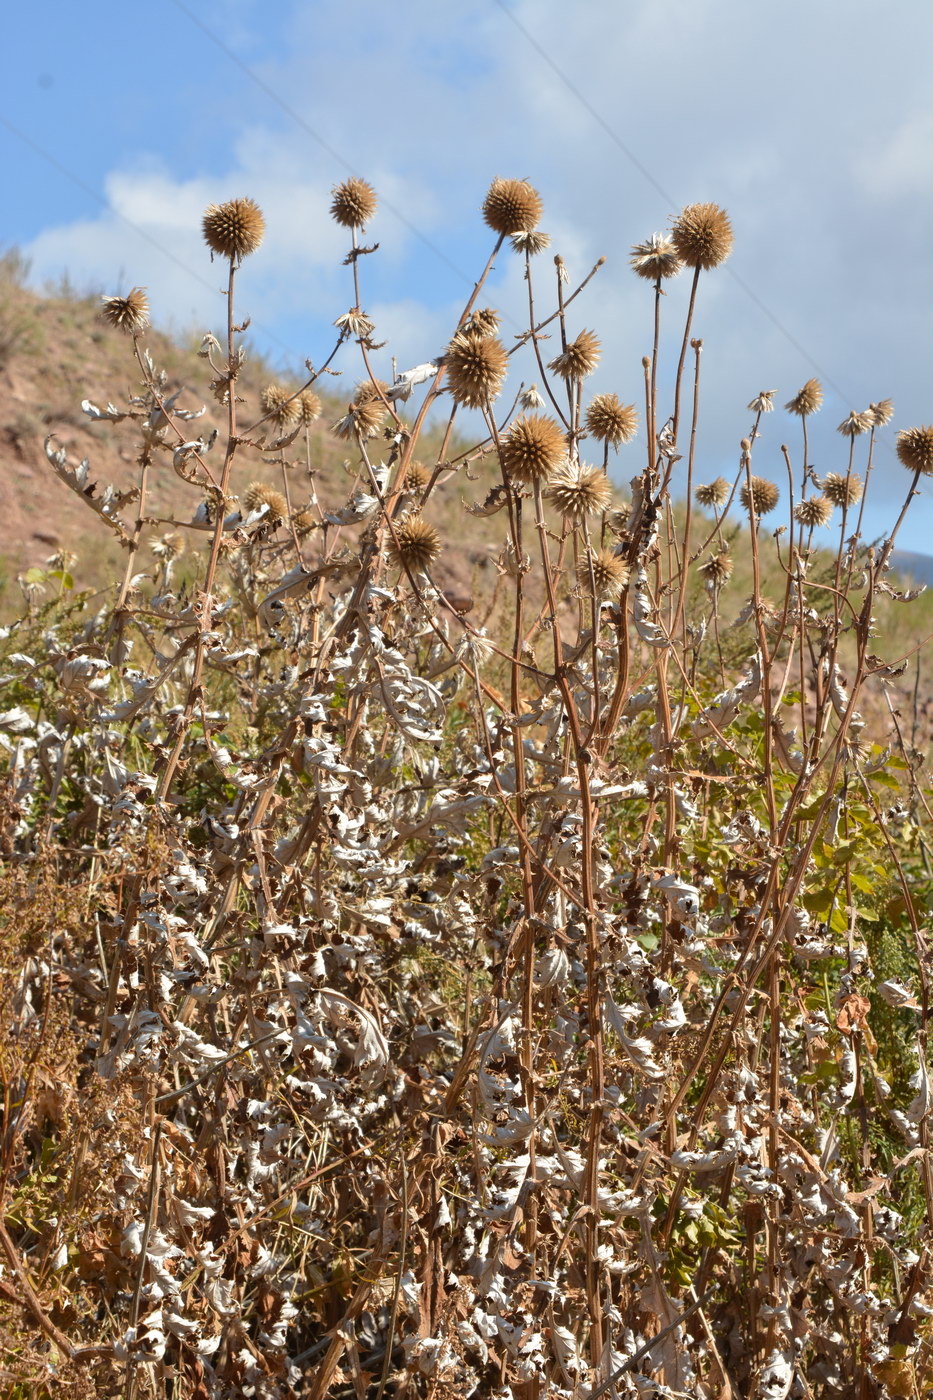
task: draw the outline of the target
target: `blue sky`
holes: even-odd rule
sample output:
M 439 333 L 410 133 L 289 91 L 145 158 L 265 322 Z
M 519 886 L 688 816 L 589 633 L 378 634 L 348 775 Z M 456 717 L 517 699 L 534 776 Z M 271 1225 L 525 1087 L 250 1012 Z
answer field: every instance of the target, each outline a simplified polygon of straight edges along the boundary
M 384 201 L 369 231 L 381 252 L 363 262 L 364 303 L 404 368 L 440 351 L 491 245 L 478 211 L 494 174 L 526 176 L 542 191 L 545 227 L 576 278 L 603 254 L 607 264 L 579 303 L 575 328 L 593 327 L 603 340 L 603 361 L 591 387 L 639 401 L 641 356 L 650 346 L 650 290 L 628 270 L 629 245 L 664 227 L 685 202 L 711 199 L 729 208 L 737 237 L 731 263 L 702 282 L 696 330 L 705 340 L 699 479 L 729 471 L 750 421 L 745 405 L 760 389 L 776 389 L 781 404 L 813 373 L 824 379 L 827 403 L 814 423 L 812 459 L 820 471 L 845 469 L 845 443 L 833 430 L 851 409 L 891 395 L 897 411 L 880 450 L 869 532 L 881 534 L 896 515 L 908 479 L 892 453 L 895 428 L 933 421 L 931 246 L 933 219 L 933 10 L 910 0 L 785 3 L 769 9 L 745 0 L 579 0 L 465 0 L 449 6 L 415 0 L 394 8 L 368 0 L 336 4 L 246 0 L 157 0 L 146 6 L 96 0 L 83 7 L 54 2 L 40 11 L 19 6 L 6 18 L 6 71 L 0 103 L 0 146 L 6 177 L 0 243 L 20 245 L 31 259 L 37 286 L 67 273 L 78 289 L 109 292 L 146 284 L 157 321 L 180 330 L 212 327 L 222 313 L 216 273 L 199 238 L 200 213 L 207 202 L 250 193 L 267 213 L 268 239 L 241 274 L 241 311 L 252 313 L 255 342 L 284 367 L 328 354 L 334 320 L 350 303 L 344 238 L 327 217 L 330 187 L 352 170 L 371 179 Z M 798 423 L 776 413 L 766 420 L 755 469 L 781 481 L 780 442 L 799 442 Z M 522 324 L 524 289 L 518 259 L 502 258 L 486 299 Z M 928 493 L 916 504 L 900 542 L 933 553 L 933 504 Z M 680 278 L 664 305 L 672 332 L 682 316 L 688 285 Z M 538 274 L 541 305 L 551 292 L 547 257 Z M 638 469 L 641 456 L 620 459 L 621 479 Z

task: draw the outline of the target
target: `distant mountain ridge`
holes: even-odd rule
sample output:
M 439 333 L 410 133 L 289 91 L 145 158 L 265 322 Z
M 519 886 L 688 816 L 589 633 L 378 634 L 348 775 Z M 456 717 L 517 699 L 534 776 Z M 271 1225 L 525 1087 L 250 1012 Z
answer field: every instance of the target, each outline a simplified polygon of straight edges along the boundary
M 920 583 L 933 585 L 933 556 L 919 553 L 901 550 L 895 550 L 892 555 L 891 562 L 894 569 Z

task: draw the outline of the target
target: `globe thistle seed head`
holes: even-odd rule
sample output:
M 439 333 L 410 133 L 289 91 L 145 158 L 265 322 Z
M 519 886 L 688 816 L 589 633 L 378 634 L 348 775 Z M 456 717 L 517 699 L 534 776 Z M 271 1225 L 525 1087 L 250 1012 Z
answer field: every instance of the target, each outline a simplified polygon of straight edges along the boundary
M 838 426 L 837 431 L 841 434 L 851 438 L 869 431 L 873 424 L 871 416 L 869 411 L 858 412 L 851 409 L 848 417 Z
M 527 411 L 544 407 L 545 402 L 538 389 L 537 384 L 533 382 L 525 389 L 521 393 L 519 397 L 519 403 L 522 409 Z
M 593 437 L 614 447 L 627 443 L 633 439 L 638 429 L 638 414 L 634 405 L 623 405 L 614 393 L 605 393 L 594 397 L 586 411 L 586 429 Z
M 612 487 L 605 473 L 600 469 L 566 466 L 550 480 L 547 495 L 563 518 L 573 523 L 581 522 L 585 517 L 604 512 L 612 500 Z
M 305 390 L 298 397 L 296 401 L 298 412 L 298 416 L 303 426 L 307 426 L 316 421 L 321 416 L 323 409 L 322 400 L 311 390 Z
M 151 545 L 152 552 L 158 558 L 167 563 L 175 560 L 184 552 L 185 544 L 182 535 L 176 531 L 169 531 Z
M 339 225 L 349 228 L 360 228 L 367 224 L 375 212 L 377 205 L 377 196 L 371 185 L 366 181 L 358 177 L 351 178 L 335 186 L 332 191 L 331 215 Z
M 547 416 L 530 414 L 517 419 L 500 445 L 500 459 L 506 475 L 515 483 L 528 486 L 547 483 L 564 462 L 567 450 L 564 434 L 557 422 Z
M 724 505 L 730 494 L 730 484 L 724 477 L 717 477 L 711 483 L 697 485 L 694 494 L 699 505 L 706 509 L 717 509 Z
M 385 399 L 388 387 L 385 381 L 377 378 L 365 380 L 358 384 L 354 392 L 354 404 L 359 405 L 373 401 L 379 402 L 381 410 L 385 410 Z
M 797 521 L 806 527 L 810 528 L 826 526 L 830 521 L 833 510 L 833 503 L 827 496 L 822 495 L 808 498 L 798 503 L 794 509 L 794 516 Z
M 375 324 L 369 316 L 358 307 L 352 307 L 349 311 L 338 317 L 333 324 L 341 331 L 342 336 L 351 336 L 365 342 L 369 340 L 375 329 Z
M 822 493 L 834 506 L 842 508 L 851 507 L 860 501 L 862 494 L 862 479 L 856 474 L 844 475 L 831 472 L 826 474 L 821 484 Z
M 654 282 L 676 276 L 682 269 L 683 263 L 673 242 L 666 234 L 654 233 L 647 241 L 632 246 L 631 265 L 637 275 L 647 280 Z
M 421 492 L 426 488 L 430 480 L 431 472 L 420 462 L 414 461 L 409 464 L 406 479 L 406 487 L 413 492 Z
M 729 255 L 732 249 L 734 238 L 728 213 L 715 203 L 697 203 L 685 207 L 674 223 L 671 236 L 676 251 L 683 263 L 690 267 L 708 270 L 720 265 Z
M 359 401 L 350 402 L 346 414 L 333 425 L 332 430 L 339 439 L 347 441 L 355 439 L 358 435 L 364 438 L 370 438 L 375 436 L 385 417 L 385 406 L 376 396 Z
M 729 553 L 724 550 L 709 556 L 699 567 L 699 572 L 704 579 L 708 587 L 719 590 L 728 580 L 733 572 L 733 561 Z
M 823 391 L 819 380 L 815 378 L 810 378 L 801 389 L 785 406 L 787 410 L 801 417 L 807 417 L 818 411 L 823 404 Z
M 442 547 L 438 531 L 419 515 L 415 514 L 405 518 L 395 528 L 395 539 L 390 539 L 388 550 L 390 562 L 397 567 L 404 567 L 413 572 L 425 572 L 440 554 Z
M 573 341 L 569 342 L 565 351 L 550 362 L 549 367 L 567 381 L 580 380 L 593 372 L 598 364 L 600 356 L 600 342 L 594 333 L 588 330 L 582 330 Z
M 629 580 L 630 571 L 624 560 L 606 548 L 598 551 L 591 551 L 578 563 L 576 572 L 578 583 L 583 591 L 594 596 L 615 599 L 620 597 Z
M 316 528 L 319 522 L 313 511 L 309 509 L 304 509 L 293 514 L 291 518 L 292 525 L 298 538 L 305 538 Z
M 772 412 L 774 408 L 773 399 L 776 390 L 771 391 L 761 391 L 748 405 L 748 410 L 755 413 L 767 413 Z
M 260 403 L 263 413 L 276 427 L 285 428 L 293 425 L 298 422 L 301 410 L 297 399 L 293 397 L 288 389 L 278 384 L 270 384 L 260 392 Z
M 494 336 L 498 331 L 500 323 L 500 314 L 491 307 L 476 309 L 469 318 L 460 328 L 460 333 L 470 334 L 474 333 L 483 336 Z
M 485 222 L 496 233 L 509 236 L 531 232 L 540 220 L 542 212 L 542 202 L 538 193 L 528 181 L 495 177 L 487 193 L 482 210 Z
M 751 491 L 748 484 L 742 486 L 740 496 L 743 505 L 747 511 L 753 504 L 756 517 L 760 517 L 774 510 L 778 503 L 779 497 L 778 487 L 768 479 L 752 475 L 750 483 Z
M 872 425 L 877 427 L 884 426 L 891 420 L 894 410 L 894 406 L 892 398 L 887 398 L 875 403 L 870 403 L 868 412 L 871 417 Z
M 100 317 L 111 325 L 129 334 L 137 335 L 149 325 L 149 304 L 144 288 L 135 287 L 123 297 L 115 296 L 103 296 Z
M 546 250 L 551 244 L 550 236 L 544 232 L 536 229 L 515 233 L 511 237 L 512 248 L 519 253 L 526 253 L 530 256 L 535 256 Z
M 272 527 L 277 527 L 288 515 L 288 507 L 286 499 L 282 493 L 267 483 L 260 481 L 254 481 L 248 486 L 243 498 L 244 505 L 249 513 L 259 510 L 264 504 L 267 508 L 265 519 Z
M 455 402 L 470 408 L 479 408 L 498 396 L 503 385 L 508 363 L 508 356 L 504 346 L 495 336 L 474 332 L 458 332 L 450 343 L 445 358 L 448 386 Z
M 227 258 L 233 263 L 239 264 L 246 257 L 256 251 L 262 242 L 265 231 L 265 221 L 259 206 L 250 198 L 244 197 L 231 200 L 219 205 L 211 204 L 204 213 L 202 221 L 203 236 L 212 253 Z
M 917 471 L 926 476 L 933 475 L 933 424 L 900 430 L 897 435 L 896 444 L 897 455 L 902 464 L 910 470 Z

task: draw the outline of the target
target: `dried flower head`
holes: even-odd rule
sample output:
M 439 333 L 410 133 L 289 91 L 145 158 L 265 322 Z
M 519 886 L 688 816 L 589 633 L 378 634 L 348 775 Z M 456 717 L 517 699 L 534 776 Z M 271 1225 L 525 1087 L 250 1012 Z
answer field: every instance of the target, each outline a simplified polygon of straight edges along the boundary
M 385 408 L 385 399 L 388 387 L 385 381 L 377 378 L 362 381 L 357 385 L 354 394 L 354 403 L 360 405 L 372 401 L 377 401 L 384 412 Z
M 330 212 L 337 223 L 348 228 L 359 228 L 367 224 L 375 212 L 377 204 L 377 197 L 371 185 L 360 177 L 351 177 L 333 188 Z
M 300 412 L 298 400 L 292 396 L 288 389 L 278 384 L 270 384 L 260 392 L 260 403 L 263 413 L 276 427 L 283 428 L 293 425 L 299 420 Z
M 265 519 L 268 523 L 276 527 L 288 516 L 288 506 L 284 495 L 274 487 L 262 481 L 254 481 L 248 486 L 243 498 L 244 505 L 249 513 L 259 510 L 263 505 L 267 507 Z
M 747 510 L 753 504 L 756 517 L 760 517 L 774 510 L 779 500 L 779 491 L 777 485 L 765 478 L 752 476 L 750 480 L 750 491 L 748 483 L 742 486 L 740 494 L 742 504 Z
M 593 437 L 614 447 L 627 443 L 634 438 L 638 427 L 638 415 L 634 405 L 623 405 L 614 393 L 605 393 L 594 397 L 586 410 L 586 429 Z
M 598 597 L 619 598 L 629 580 L 630 571 L 624 560 L 606 548 L 598 551 L 591 551 L 579 562 L 576 572 L 578 582 L 583 591 Z
M 312 532 L 319 524 L 318 517 L 309 509 L 304 509 L 293 514 L 290 520 L 298 538 L 304 538 Z
M 695 497 L 700 506 L 706 509 L 717 509 L 725 503 L 730 493 L 730 484 L 724 477 L 717 477 L 711 483 L 698 485 L 695 489 Z
M 910 470 L 919 472 L 924 475 L 933 475 L 933 426 L 928 425 L 904 429 L 897 433 L 896 444 L 897 455 L 902 464 Z
M 449 389 L 456 403 L 472 408 L 480 408 L 499 395 L 506 374 L 508 358 L 505 348 L 495 336 L 473 332 L 458 332 L 450 343 L 445 358 Z
M 473 333 L 484 336 L 492 336 L 497 333 L 500 323 L 500 314 L 492 308 L 487 307 L 475 310 L 469 318 L 459 329 L 460 333 L 468 334 Z
M 566 441 L 560 426 L 552 418 L 541 415 L 526 415 L 517 419 L 500 445 L 500 457 L 504 471 L 511 480 L 522 485 L 544 484 L 554 475 L 566 457 Z
M 112 296 L 102 296 L 101 318 L 113 326 L 129 334 L 137 335 L 149 325 L 149 303 L 143 288 L 135 287 L 124 297 Z
M 483 205 L 483 216 L 487 225 L 501 235 L 512 235 L 529 232 L 534 229 L 540 220 L 542 212 L 542 202 L 538 193 L 527 180 L 496 178 L 491 184 Z
M 375 329 L 375 324 L 368 315 L 357 307 L 353 307 L 347 312 L 338 317 L 333 324 L 339 329 L 344 336 L 351 336 L 366 341 L 371 337 Z
M 887 398 L 875 403 L 870 403 L 868 411 L 873 426 L 884 426 L 891 420 L 894 410 L 894 406 L 892 398 Z
M 822 387 L 818 379 L 810 378 L 801 389 L 785 406 L 787 410 L 802 417 L 807 417 L 819 410 L 823 402 L 823 394 Z
M 322 402 L 316 393 L 311 390 L 305 390 L 297 398 L 298 417 L 303 425 L 307 426 L 314 422 L 321 416 L 323 409 Z
M 653 282 L 673 277 L 680 273 L 683 263 L 672 240 L 666 234 L 654 233 L 647 241 L 632 246 L 631 265 L 638 276 Z
M 672 241 L 682 262 L 690 267 L 708 270 L 720 265 L 729 255 L 732 249 L 734 238 L 729 218 L 725 210 L 713 203 L 697 203 L 685 207 L 674 223 L 672 230 Z
M 348 406 L 347 413 L 333 425 L 333 433 L 342 440 L 350 440 L 358 435 L 365 438 L 374 437 L 384 420 L 386 411 L 385 406 L 379 398 L 374 396 L 351 402 Z
M 203 236 L 213 254 L 228 258 L 235 263 L 239 263 L 259 247 L 265 233 L 265 220 L 257 204 L 250 198 L 243 197 L 231 200 L 219 205 L 211 204 L 204 213 L 202 221 Z
M 866 411 L 858 412 L 851 409 L 848 417 L 838 426 L 837 431 L 841 434 L 851 438 L 866 432 L 873 426 L 870 412 Z
M 833 510 L 833 502 L 826 496 L 822 495 L 808 498 L 798 503 L 794 509 L 794 518 L 807 528 L 822 527 L 828 524 L 831 518 Z
M 519 253 L 526 253 L 530 256 L 535 256 L 546 250 L 550 246 L 551 240 L 550 236 L 542 231 L 534 229 L 516 233 L 511 236 L 511 242 L 514 250 Z
M 699 567 L 699 572 L 706 582 L 708 587 L 715 589 L 721 588 L 729 579 L 733 571 L 733 561 L 728 551 L 722 549 L 719 553 L 709 556 Z
M 568 465 L 550 480 L 547 495 L 563 518 L 574 523 L 582 521 L 586 516 L 600 513 L 606 510 L 612 499 L 612 488 L 604 470 Z
M 826 498 L 835 506 L 842 508 L 851 506 L 858 503 L 862 495 L 862 480 L 857 474 L 843 475 L 831 472 L 826 474 L 821 485 L 821 489 Z
M 167 563 L 176 559 L 184 552 L 185 544 L 181 533 L 176 531 L 169 531 L 150 545 L 154 555 Z
M 592 373 L 598 364 L 600 356 L 600 342 L 594 333 L 588 330 L 582 330 L 574 340 L 568 343 L 566 350 L 549 363 L 549 367 L 567 381 L 579 380 Z
M 545 402 L 538 389 L 537 384 L 533 382 L 525 389 L 521 393 L 519 397 L 519 404 L 523 410 L 533 410 L 543 407 Z
M 388 555 L 391 563 L 398 567 L 405 567 L 412 571 L 425 571 L 440 554 L 442 546 L 437 530 L 416 513 L 404 519 L 395 528 L 395 538 L 389 541 Z
M 773 398 L 776 390 L 770 391 L 761 391 L 748 405 L 748 410 L 757 414 L 772 412 L 774 407 Z
M 420 461 L 414 461 L 409 464 L 406 479 L 406 486 L 409 490 L 417 492 L 423 491 L 430 481 L 431 473 Z

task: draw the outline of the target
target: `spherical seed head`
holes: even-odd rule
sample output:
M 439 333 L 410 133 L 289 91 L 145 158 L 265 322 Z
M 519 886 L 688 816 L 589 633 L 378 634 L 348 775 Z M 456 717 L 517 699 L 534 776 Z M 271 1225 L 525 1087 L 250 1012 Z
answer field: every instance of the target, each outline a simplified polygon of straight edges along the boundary
M 800 523 L 809 528 L 822 527 L 828 524 L 831 518 L 833 510 L 833 502 L 826 496 L 822 495 L 808 498 L 798 503 L 794 509 L 794 517 Z
M 390 560 L 396 567 L 406 567 L 412 571 L 423 571 L 430 567 L 442 550 L 440 537 L 436 529 L 416 514 L 406 518 L 395 528 L 395 540 L 390 540 L 388 551 Z
M 483 205 L 483 216 L 488 226 L 501 235 L 513 235 L 532 231 L 540 220 L 543 206 L 539 194 L 528 181 L 496 177 L 491 184 Z
M 511 238 L 512 248 L 519 253 L 526 253 L 530 256 L 535 256 L 546 250 L 550 246 L 551 240 L 550 236 L 542 231 L 535 229 L 513 234 Z
M 384 401 L 388 387 L 385 381 L 377 378 L 362 381 L 357 386 L 354 393 L 354 403 L 358 405 L 375 400 L 384 409 Z
M 277 384 L 270 384 L 260 392 L 260 403 L 264 416 L 268 417 L 276 427 L 284 428 L 296 423 L 300 416 L 300 409 L 297 398 L 292 398 L 289 389 Z
M 517 484 L 530 486 L 536 483 L 545 484 L 556 473 L 566 457 L 566 442 L 563 432 L 555 420 L 543 415 L 530 414 L 517 419 L 500 445 L 500 459 L 507 476 Z
M 894 410 L 894 406 L 892 398 L 887 398 L 875 403 L 871 403 L 867 412 L 871 415 L 872 424 L 877 427 L 884 426 L 891 420 Z
M 713 588 L 720 588 L 727 582 L 733 572 L 733 561 L 728 551 L 722 551 L 717 554 L 709 556 L 699 567 L 699 571 L 708 585 Z
M 787 410 L 802 417 L 807 417 L 819 410 L 823 402 L 823 391 L 819 380 L 815 378 L 810 378 L 801 389 L 785 406 Z
M 697 203 L 685 207 L 672 227 L 672 241 L 682 262 L 688 266 L 708 270 L 720 265 L 729 255 L 732 249 L 734 238 L 729 218 L 725 210 L 713 203 Z
M 567 381 L 580 380 L 593 372 L 599 362 L 600 354 L 600 342 L 594 333 L 588 330 L 582 330 L 573 341 L 569 342 L 565 351 L 550 362 L 549 367 Z
M 747 509 L 753 504 L 756 516 L 760 517 L 774 510 L 779 500 L 779 491 L 777 485 L 765 478 L 751 476 L 751 492 L 747 484 L 742 486 L 740 495 L 743 506 Z
M 305 390 L 298 397 L 296 401 L 298 412 L 298 416 L 303 426 L 307 426 L 314 422 L 321 416 L 323 409 L 322 403 L 317 394 L 310 390 Z
M 773 396 L 776 391 L 760 391 L 759 395 L 754 398 L 748 405 L 748 410 L 757 413 L 765 413 L 772 412 L 774 407 L 773 400 Z
M 134 287 L 125 297 L 111 296 L 102 296 L 101 318 L 111 325 L 129 334 L 137 335 L 149 325 L 149 305 L 144 288 Z
M 602 549 L 597 552 L 590 551 L 578 564 L 576 572 L 579 585 L 587 593 L 598 597 L 619 598 L 629 580 L 630 570 L 623 560 L 608 549 Z
M 203 236 L 212 252 L 238 263 L 251 254 L 260 246 L 265 232 L 265 220 L 257 204 L 250 198 L 243 197 L 231 200 L 219 205 L 211 204 L 204 213 L 202 223 Z
M 337 223 L 347 228 L 360 228 L 369 222 L 375 212 L 377 205 L 377 196 L 371 185 L 361 178 L 352 177 L 333 188 L 330 212 Z
M 869 411 L 858 412 L 851 409 L 848 417 L 838 426 L 837 431 L 841 434 L 851 438 L 864 433 L 872 427 L 872 419 Z
M 613 392 L 594 396 L 586 411 L 586 430 L 596 439 L 616 447 L 632 440 L 637 432 L 638 424 L 638 415 L 634 405 L 623 405 Z
M 470 317 L 460 328 L 460 333 L 473 333 L 483 336 L 494 336 L 499 329 L 500 315 L 495 309 L 486 307 L 475 310 Z
M 423 491 L 429 482 L 431 474 L 423 464 L 414 460 L 409 466 L 406 478 L 406 485 L 409 490 L 416 492 Z
M 632 246 L 631 265 L 638 276 L 653 282 L 673 277 L 680 273 L 683 263 L 673 242 L 666 234 L 654 233 L 647 241 Z
M 244 504 L 250 513 L 265 505 L 267 509 L 265 519 L 270 525 L 278 526 L 288 515 L 288 506 L 284 495 L 271 485 L 261 481 L 255 481 L 248 486 L 243 498 Z
M 291 519 L 296 535 L 300 538 L 304 538 L 312 532 L 318 524 L 318 519 L 311 510 L 306 509 L 293 514 Z
M 605 473 L 600 469 L 567 466 L 552 478 L 549 484 L 547 495 L 563 518 L 574 523 L 580 522 L 587 516 L 601 513 L 606 510 L 612 499 L 612 488 Z
M 507 351 L 497 337 L 474 332 L 458 332 L 451 342 L 445 357 L 448 385 L 456 403 L 472 408 L 479 408 L 499 395 L 504 380 L 508 363 Z
M 841 508 L 853 506 L 860 501 L 862 494 L 862 480 L 857 474 L 843 475 L 831 472 L 826 474 L 822 482 L 821 487 L 823 494 L 833 505 Z
M 898 457 L 902 464 L 910 470 L 919 472 L 924 475 L 933 475 L 933 426 L 928 425 L 901 430 L 897 435 L 896 448 Z
M 698 503 L 706 509 L 715 509 L 721 507 L 729 497 L 730 491 L 729 481 L 722 477 L 718 477 L 710 483 L 698 485 L 695 489 L 695 496 Z

